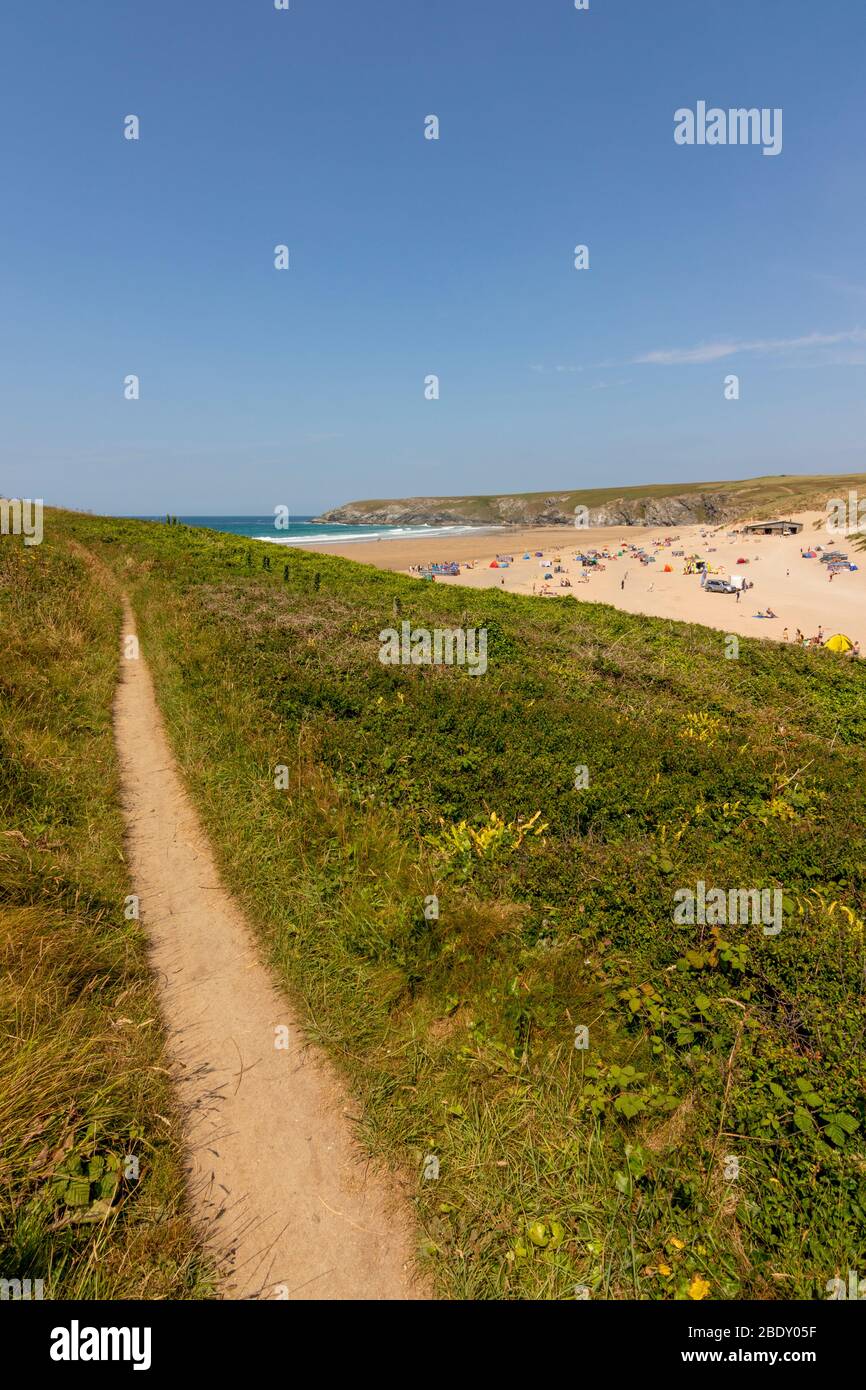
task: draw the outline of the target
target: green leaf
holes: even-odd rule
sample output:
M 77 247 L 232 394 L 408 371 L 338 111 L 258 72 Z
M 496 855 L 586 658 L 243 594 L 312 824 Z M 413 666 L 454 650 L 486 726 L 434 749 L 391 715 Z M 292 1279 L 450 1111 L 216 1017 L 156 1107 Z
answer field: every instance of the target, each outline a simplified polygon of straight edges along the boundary
M 848 1134 L 852 1134 L 856 1133 L 859 1127 L 859 1122 L 853 1117 L 844 1112 L 838 1112 L 833 1115 L 833 1123 L 842 1129 Z
M 631 1095 L 627 1093 L 622 1093 L 616 1100 L 613 1108 L 623 1114 L 627 1119 L 631 1119 L 646 1108 L 646 1102 L 638 1096 Z
M 807 1134 L 813 1133 L 813 1126 L 810 1114 L 806 1109 L 799 1108 L 794 1111 L 793 1118 L 794 1122 L 801 1131 Z
M 118 1175 L 115 1173 L 107 1172 L 100 1180 L 98 1186 L 97 1196 L 99 1200 L 110 1202 L 113 1198 L 118 1186 Z
M 549 1220 L 548 1223 L 551 1234 L 551 1238 L 548 1244 L 548 1249 L 557 1249 L 561 1245 L 565 1238 L 565 1230 L 561 1223 L 555 1220 Z
M 846 1142 L 846 1135 L 843 1129 L 833 1124 L 826 1126 L 824 1132 L 825 1136 L 831 1140 L 836 1145 L 841 1147 Z
M 84 1177 L 77 1177 L 70 1180 L 67 1184 L 64 1199 L 67 1205 L 76 1207 L 89 1205 L 90 1199 L 90 1180 Z

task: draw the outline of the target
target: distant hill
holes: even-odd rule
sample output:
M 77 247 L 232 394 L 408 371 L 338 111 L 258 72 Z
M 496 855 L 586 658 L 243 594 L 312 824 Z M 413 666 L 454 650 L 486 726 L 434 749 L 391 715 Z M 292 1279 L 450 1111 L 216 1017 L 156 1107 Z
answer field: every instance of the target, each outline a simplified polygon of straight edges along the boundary
M 866 498 L 866 474 L 834 475 L 779 475 L 738 481 L 660 484 L 648 484 L 640 487 L 555 490 L 498 495 L 423 497 L 355 501 L 326 511 L 314 520 L 327 524 L 475 524 L 535 526 L 573 525 L 576 506 L 587 507 L 591 525 L 672 525 L 704 522 L 718 524 L 804 510 L 824 510 L 831 497 L 846 497 L 851 488 Z

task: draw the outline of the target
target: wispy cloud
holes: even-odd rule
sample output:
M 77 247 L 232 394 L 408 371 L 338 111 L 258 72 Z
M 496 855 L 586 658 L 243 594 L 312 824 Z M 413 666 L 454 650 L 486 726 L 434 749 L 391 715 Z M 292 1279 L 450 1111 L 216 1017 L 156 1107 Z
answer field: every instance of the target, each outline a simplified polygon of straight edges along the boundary
M 535 363 L 530 365 L 530 370 L 539 374 L 546 374 L 550 373 L 561 374 L 580 373 L 586 369 L 582 366 L 559 364 L 549 366 L 539 363 Z
M 804 350 L 831 347 L 841 344 L 866 343 L 866 329 L 857 328 L 834 333 L 815 333 L 792 339 L 725 340 L 703 344 L 689 348 L 657 349 L 630 359 L 637 364 L 672 365 L 707 363 L 742 354 L 778 355 Z

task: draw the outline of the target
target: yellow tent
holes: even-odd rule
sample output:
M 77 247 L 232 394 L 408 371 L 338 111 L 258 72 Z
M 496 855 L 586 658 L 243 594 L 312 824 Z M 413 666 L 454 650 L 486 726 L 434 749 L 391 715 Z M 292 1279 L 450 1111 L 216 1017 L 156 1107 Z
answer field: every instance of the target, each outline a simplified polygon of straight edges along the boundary
M 840 632 L 826 639 L 824 646 L 832 651 L 839 653 L 846 653 L 852 649 L 854 645 L 850 638 Z

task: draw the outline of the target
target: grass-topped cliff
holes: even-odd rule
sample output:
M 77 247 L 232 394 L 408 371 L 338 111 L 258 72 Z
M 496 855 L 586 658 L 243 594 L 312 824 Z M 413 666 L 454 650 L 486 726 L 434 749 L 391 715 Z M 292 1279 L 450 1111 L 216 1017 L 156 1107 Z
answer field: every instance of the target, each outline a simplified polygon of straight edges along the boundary
M 780 475 L 732 482 L 653 484 L 638 487 L 559 490 L 494 495 L 376 499 L 349 503 L 325 512 L 316 520 L 328 523 L 363 524 L 461 523 L 483 525 L 573 525 L 576 506 L 587 507 L 591 524 L 636 524 L 669 525 L 699 523 L 717 524 L 814 509 L 823 510 L 832 496 L 846 498 L 850 488 L 866 497 L 866 474 L 837 475 Z
M 593 1298 L 825 1298 L 826 1280 L 866 1264 L 863 918 L 866 913 L 866 681 L 861 663 L 743 638 L 738 660 L 725 660 L 723 634 L 590 605 L 425 585 L 361 565 L 178 526 L 57 516 L 50 519 L 114 568 L 129 591 L 177 754 L 216 846 L 228 884 L 240 895 L 277 972 L 354 1088 L 367 1148 L 402 1170 L 416 1199 L 422 1252 L 447 1297 L 571 1298 L 584 1286 Z M 488 671 L 380 664 L 378 632 L 407 619 L 426 628 L 472 625 L 488 631 Z M 785 928 L 771 937 L 758 926 L 674 925 L 675 890 L 697 884 L 783 890 Z M 587 766 L 589 786 L 575 788 L 577 765 Z

